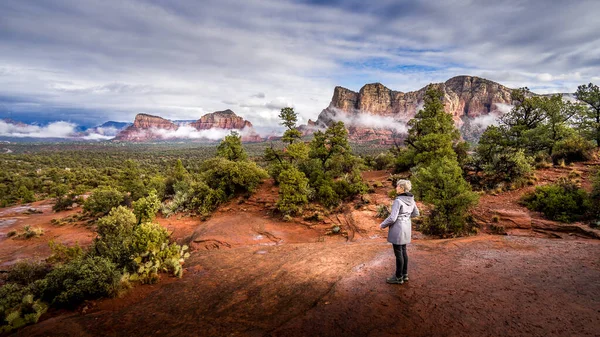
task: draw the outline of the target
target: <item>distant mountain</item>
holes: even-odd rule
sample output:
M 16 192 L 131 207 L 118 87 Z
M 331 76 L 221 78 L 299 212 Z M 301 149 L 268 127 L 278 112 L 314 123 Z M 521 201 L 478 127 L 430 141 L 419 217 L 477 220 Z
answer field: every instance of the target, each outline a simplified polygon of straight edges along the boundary
M 137 142 L 184 139 L 213 141 L 221 139 L 231 131 L 236 130 L 241 132 L 243 142 L 258 142 L 263 140 L 254 130 L 250 122 L 237 115 L 232 110 L 225 110 L 207 114 L 195 121 L 171 121 L 158 116 L 143 114 L 138 114 L 135 118 L 134 123 L 119 133 L 114 140 L 121 141 L 133 141 Z
M 113 128 L 121 130 L 131 125 L 131 123 L 123 122 L 110 121 L 106 122 L 101 125 L 94 127 L 97 128 Z
M 44 124 L 28 124 L 10 119 L 2 119 L 0 122 L 0 139 L 18 142 L 57 142 L 80 141 L 92 141 L 107 140 L 112 138 L 118 134 L 123 128 L 128 126 L 130 123 L 125 123 L 110 121 L 96 127 L 89 128 L 62 121 L 57 121 Z
M 414 117 L 417 111 L 421 109 L 424 95 L 429 85 L 418 90 L 406 93 L 392 90 L 379 83 L 374 83 L 363 86 L 358 93 L 339 86 L 335 88 L 330 105 L 320 113 L 316 122 L 309 121 L 309 125 L 303 126 L 304 133 L 310 133 L 313 129 L 326 127 L 339 120 L 344 121 L 348 128 L 350 139 L 357 141 L 379 141 L 383 143 L 393 142 L 393 138 L 405 131 L 405 123 Z M 478 122 L 482 117 L 496 114 L 500 115 L 510 109 L 511 99 L 511 89 L 500 84 L 486 79 L 470 76 L 456 76 L 443 83 L 430 84 L 444 92 L 444 104 L 446 112 L 450 113 L 459 127 L 466 126 L 470 130 L 474 128 L 472 121 Z
M 131 123 L 122 122 L 108 121 L 98 126 L 81 131 L 80 134 L 84 137 L 89 138 L 93 140 L 104 140 L 113 138 L 117 135 L 122 131 L 131 125 Z
M 172 120 L 173 123 L 179 126 L 182 126 L 187 125 L 196 121 L 197 120 Z

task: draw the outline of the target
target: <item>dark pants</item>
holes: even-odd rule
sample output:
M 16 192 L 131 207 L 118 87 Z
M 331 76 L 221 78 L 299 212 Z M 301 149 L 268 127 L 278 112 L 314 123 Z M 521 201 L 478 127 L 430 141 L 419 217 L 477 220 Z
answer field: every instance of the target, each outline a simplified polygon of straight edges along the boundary
M 402 245 L 398 245 L 394 244 L 393 245 L 394 254 L 396 258 L 396 277 L 400 278 L 404 275 L 407 275 L 408 256 L 407 255 L 406 244 Z

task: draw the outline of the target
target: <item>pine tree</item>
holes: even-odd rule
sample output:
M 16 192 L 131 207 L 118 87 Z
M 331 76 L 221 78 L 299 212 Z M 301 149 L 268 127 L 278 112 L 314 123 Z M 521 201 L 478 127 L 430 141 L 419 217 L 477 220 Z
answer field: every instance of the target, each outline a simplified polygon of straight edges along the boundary
M 302 135 L 300 131 L 296 129 L 297 118 L 297 114 L 292 107 L 286 107 L 281 109 L 279 117 L 282 121 L 281 124 L 286 127 L 287 130 L 283 133 L 282 141 L 291 144 L 300 139 Z
M 437 235 L 460 234 L 469 229 L 466 225 L 467 210 L 477 202 L 477 197 L 463 177 L 455 147 L 461 148 L 459 133 L 455 126 L 451 115 L 445 112 L 442 102 L 442 93 L 431 85 L 426 92 L 424 109 L 418 112 L 415 118 L 409 122 L 410 129 L 407 142 L 414 152 L 414 161 L 417 165 L 414 170 L 415 174 L 415 192 L 424 202 L 432 204 L 434 208 L 424 222 L 424 232 Z
M 430 85 L 427 90 L 424 99 L 424 108 L 416 113 L 415 118 L 408 122 L 409 132 L 406 142 L 414 153 L 413 164 L 418 165 L 423 163 L 427 163 L 436 158 L 445 157 L 450 157 L 457 158 L 456 153 L 453 146 L 459 141 L 460 135 L 455 126 L 451 115 L 445 112 L 442 101 L 443 93 L 439 90 Z

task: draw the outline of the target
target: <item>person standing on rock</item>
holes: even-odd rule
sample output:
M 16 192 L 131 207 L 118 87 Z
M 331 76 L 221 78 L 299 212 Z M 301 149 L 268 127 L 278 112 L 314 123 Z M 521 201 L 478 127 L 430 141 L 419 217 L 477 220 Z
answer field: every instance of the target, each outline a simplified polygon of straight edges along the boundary
M 408 281 L 408 259 L 406 247 L 411 241 L 411 218 L 420 215 L 414 199 L 414 195 L 410 193 L 412 186 L 410 180 L 398 180 L 396 186 L 397 196 L 393 202 L 390 214 L 380 225 L 381 230 L 389 227 L 387 242 L 392 243 L 396 262 L 396 271 L 394 275 L 386 280 L 387 283 L 394 284 L 402 284 Z

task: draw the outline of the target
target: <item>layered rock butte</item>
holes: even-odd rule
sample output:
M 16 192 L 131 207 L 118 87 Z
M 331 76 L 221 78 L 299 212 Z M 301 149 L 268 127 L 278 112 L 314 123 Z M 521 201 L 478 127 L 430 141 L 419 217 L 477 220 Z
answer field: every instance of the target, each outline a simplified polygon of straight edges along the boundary
M 258 142 L 263 140 L 259 135 L 254 132 L 251 122 L 247 121 L 230 110 L 226 110 L 206 114 L 196 121 L 186 124 L 181 122 L 175 123 L 161 117 L 145 114 L 140 114 L 136 115 L 134 123 L 116 136 L 114 140 L 125 141 L 139 141 L 170 140 L 178 138 L 165 135 L 165 131 L 175 131 L 184 126 L 190 126 L 198 130 L 222 129 L 225 130 L 237 130 L 242 132 L 242 141 L 247 142 Z
M 379 83 L 374 83 L 363 86 L 358 93 L 339 86 L 335 88 L 330 105 L 320 113 L 316 122 L 309 121 L 308 125 L 303 127 L 303 131 L 307 133 L 316 128 L 324 128 L 338 120 L 351 120 L 362 114 L 390 118 L 399 122 L 405 122 L 413 118 L 422 105 L 424 96 L 429 85 L 419 90 L 405 93 L 392 90 Z M 441 90 L 444 94 L 444 102 L 445 110 L 452 115 L 458 127 L 468 124 L 470 120 L 476 117 L 496 112 L 501 113 L 504 107 L 511 104 L 511 89 L 493 81 L 471 76 L 456 76 L 443 83 L 429 84 Z M 355 141 L 379 141 L 383 143 L 392 143 L 397 134 L 393 128 L 384 129 L 362 125 L 354 125 L 346 123 L 349 131 L 349 138 Z

